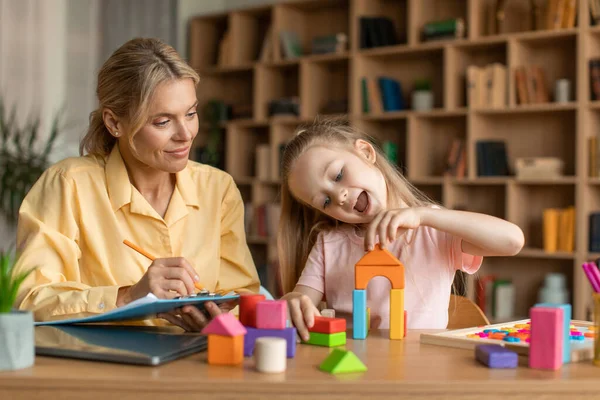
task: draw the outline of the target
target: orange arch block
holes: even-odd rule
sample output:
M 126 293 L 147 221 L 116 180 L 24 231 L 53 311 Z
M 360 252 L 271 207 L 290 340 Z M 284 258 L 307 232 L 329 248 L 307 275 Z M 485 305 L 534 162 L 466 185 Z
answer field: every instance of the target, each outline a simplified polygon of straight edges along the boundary
M 376 276 L 383 276 L 388 278 L 391 283 L 392 289 L 405 289 L 405 277 L 403 264 L 391 253 L 387 250 L 382 248 L 377 244 L 375 249 L 366 254 L 358 262 L 355 266 L 355 289 L 366 289 L 369 281 Z

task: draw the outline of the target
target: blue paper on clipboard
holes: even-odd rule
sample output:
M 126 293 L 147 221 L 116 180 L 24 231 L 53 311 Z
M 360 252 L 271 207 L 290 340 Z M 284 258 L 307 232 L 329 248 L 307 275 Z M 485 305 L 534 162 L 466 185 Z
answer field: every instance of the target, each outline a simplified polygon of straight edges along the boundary
M 151 293 L 144 297 L 136 300 L 122 307 L 116 308 L 105 313 L 100 314 L 87 317 L 61 320 L 39 322 L 35 322 L 35 326 L 50 325 L 61 325 L 104 322 L 129 321 L 148 319 L 156 318 L 156 314 L 169 311 L 187 305 L 194 305 L 202 310 L 204 302 L 211 301 L 217 304 L 238 299 L 240 295 L 234 294 L 223 295 L 190 297 L 174 299 L 159 299 Z

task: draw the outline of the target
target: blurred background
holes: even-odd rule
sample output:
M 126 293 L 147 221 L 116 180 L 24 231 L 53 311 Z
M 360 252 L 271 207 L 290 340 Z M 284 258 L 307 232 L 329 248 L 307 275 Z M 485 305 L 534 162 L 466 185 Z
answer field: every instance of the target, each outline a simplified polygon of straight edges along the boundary
M 600 165 L 597 135 L 600 113 L 600 0 L 61 0 L 0 0 L 0 129 L 10 125 L 12 153 L 0 153 L 0 211 L 0 240 L 0 250 L 14 242 L 15 221 L 7 219 L 18 204 L 4 188 L 18 194 L 40 160 L 49 163 L 78 154 L 78 142 L 86 130 L 89 113 L 96 108 L 95 91 L 97 70 L 111 53 L 130 38 L 141 36 L 159 37 L 171 45 L 202 75 L 198 91 L 201 125 L 192 158 L 226 170 L 235 178 L 246 204 L 246 236 L 263 283 L 275 296 L 280 295 L 275 237 L 279 208 L 279 160 L 281 151 L 299 124 L 323 115 L 337 116 L 373 135 L 386 154 L 411 182 L 444 207 L 487 213 L 517 223 L 525 232 L 526 246 L 516 257 L 487 258 L 476 276 L 458 275 L 454 292 L 474 300 L 494 322 L 523 318 L 537 301 L 572 303 L 575 319 L 590 319 L 591 288 L 581 267 L 582 262 L 600 260 Z M 49 155 L 40 157 L 28 151 L 14 151 L 14 146 L 26 148 L 32 131 L 39 132 L 35 144 L 42 153 L 58 111 L 62 111 L 60 131 Z M 8 167 L 12 161 L 27 170 L 21 174 Z

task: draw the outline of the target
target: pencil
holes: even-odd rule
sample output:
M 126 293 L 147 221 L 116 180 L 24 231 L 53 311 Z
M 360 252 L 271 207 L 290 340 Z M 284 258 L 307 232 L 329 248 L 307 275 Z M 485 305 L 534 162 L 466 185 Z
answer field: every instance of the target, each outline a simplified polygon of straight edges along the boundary
M 136 245 L 125 239 L 123 242 L 124 244 L 128 246 L 142 255 L 143 255 L 149 259 L 149 260 L 154 261 L 156 258 L 141 248 Z
M 125 239 L 123 243 L 147 258 L 153 262 L 156 258 L 138 246 Z M 198 282 L 194 282 L 194 286 L 199 290 L 203 290 L 205 288 Z

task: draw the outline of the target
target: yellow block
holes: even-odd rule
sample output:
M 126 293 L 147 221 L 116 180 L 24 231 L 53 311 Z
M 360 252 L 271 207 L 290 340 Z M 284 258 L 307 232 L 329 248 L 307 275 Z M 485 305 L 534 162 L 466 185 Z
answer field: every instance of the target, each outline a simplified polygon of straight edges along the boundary
M 390 307 L 389 311 L 390 315 L 390 334 L 389 338 L 393 340 L 401 340 L 404 336 L 404 289 L 390 289 Z
M 370 331 L 370 309 L 371 308 L 367 307 L 366 312 L 366 318 L 367 328 L 367 332 Z

